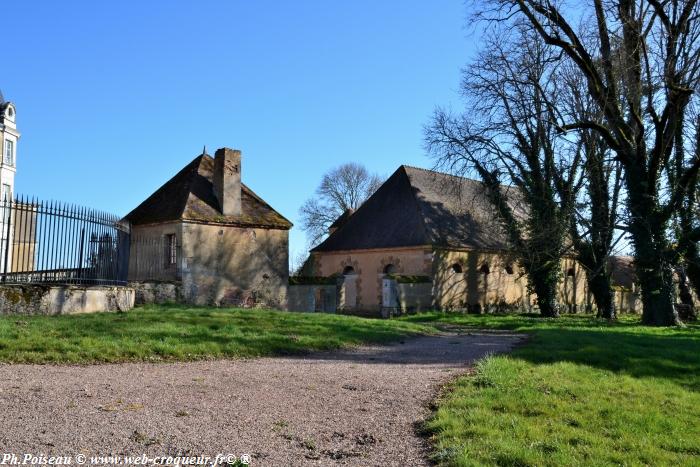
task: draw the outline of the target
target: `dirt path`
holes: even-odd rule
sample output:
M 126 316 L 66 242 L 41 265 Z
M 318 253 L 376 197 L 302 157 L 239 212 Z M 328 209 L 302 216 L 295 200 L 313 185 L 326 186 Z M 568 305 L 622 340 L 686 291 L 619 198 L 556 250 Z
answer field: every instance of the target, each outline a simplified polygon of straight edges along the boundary
M 171 456 L 182 455 L 251 454 L 251 466 L 322 465 L 427 465 L 427 444 L 416 433 L 416 426 L 430 413 L 427 407 L 441 385 L 466 369 L 470 363 L 488 353 L 506 351 L 523 338 L 517 335 L 472 333 L 418 338 L 388 347 L 372 347 L 293 358 L 267 358 L 251 360 L 160 364 L 126 364 L 83 366 L 0 365 L 0 453 L 75 455 L 79 454 Z

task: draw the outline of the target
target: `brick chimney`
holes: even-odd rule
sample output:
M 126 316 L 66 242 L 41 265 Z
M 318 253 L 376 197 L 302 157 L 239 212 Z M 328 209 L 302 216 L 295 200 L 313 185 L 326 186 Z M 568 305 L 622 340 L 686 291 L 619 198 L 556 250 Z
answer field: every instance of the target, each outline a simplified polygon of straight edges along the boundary
M 222 214 L 226 216 L 240 216 L 241 212 L 241 151 L 228 148 L 221 148 L 216 150 L 215 155 L 215 161 L 213 178 L 214 192 L 221 208 Z

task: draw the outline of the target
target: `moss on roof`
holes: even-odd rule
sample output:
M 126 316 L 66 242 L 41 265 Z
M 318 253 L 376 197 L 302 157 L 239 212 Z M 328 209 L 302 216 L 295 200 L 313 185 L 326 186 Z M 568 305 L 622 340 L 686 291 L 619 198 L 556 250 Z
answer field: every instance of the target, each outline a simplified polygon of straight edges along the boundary
M 180 220 L 229 225 L 281 229 L 291 229 L 292 223 L 276 211 L 249 188 L 245 184 L 241 184 L 241 193 L 242 211 L 240 216 L 223 216 L 213 188 L 214 158 L 203 153 L 192 161 L 125 217 L 134 225 L 149 224 Z

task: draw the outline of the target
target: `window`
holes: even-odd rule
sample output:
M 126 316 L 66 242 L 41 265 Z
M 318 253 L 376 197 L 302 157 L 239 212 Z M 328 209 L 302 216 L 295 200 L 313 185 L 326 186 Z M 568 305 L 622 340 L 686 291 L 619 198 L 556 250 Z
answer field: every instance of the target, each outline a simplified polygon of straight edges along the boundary
M 176 265 L 177 261 L 177 238 L 175 234 L 166 235 L 167 243 L 167 265 Z
M 5 140 L 5 143 L 4 158 L 3 160 L 6 165 L 14 166 L 14 141 L 10 140 Z
M 453 273 L 457 274 L 461 274 L 463 271 L 461 265 L 457 263 L 456 263 L 451 266 L 451 268 Z
M 7 184 L 3 184 L 2 187 L 2 191 L 1 195 L 2 197 L 2 201 L 6 201 L 11 200 L 12 194 L 11 190 L 11 186 Z

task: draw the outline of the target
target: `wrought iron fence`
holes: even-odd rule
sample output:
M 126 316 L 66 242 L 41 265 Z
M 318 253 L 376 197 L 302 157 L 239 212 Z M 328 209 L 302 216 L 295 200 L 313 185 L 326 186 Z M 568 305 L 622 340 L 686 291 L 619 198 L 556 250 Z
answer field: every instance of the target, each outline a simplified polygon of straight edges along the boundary
M 87 208 L 58 202 L 44 202 L 24 197 L 0 201 L 0 278 L 2 282 L 14 284 L 40 283 L 96 285 L 126 285 L 128 272 L 130 228 L 116 216 Z
M 129 267 L 129 280 L 136 281 L 172 281 L 181 279 L 181 247 L 175 234 L 145 233 L 136 235 L 132 235 L 130 240 L 131 248 Z

